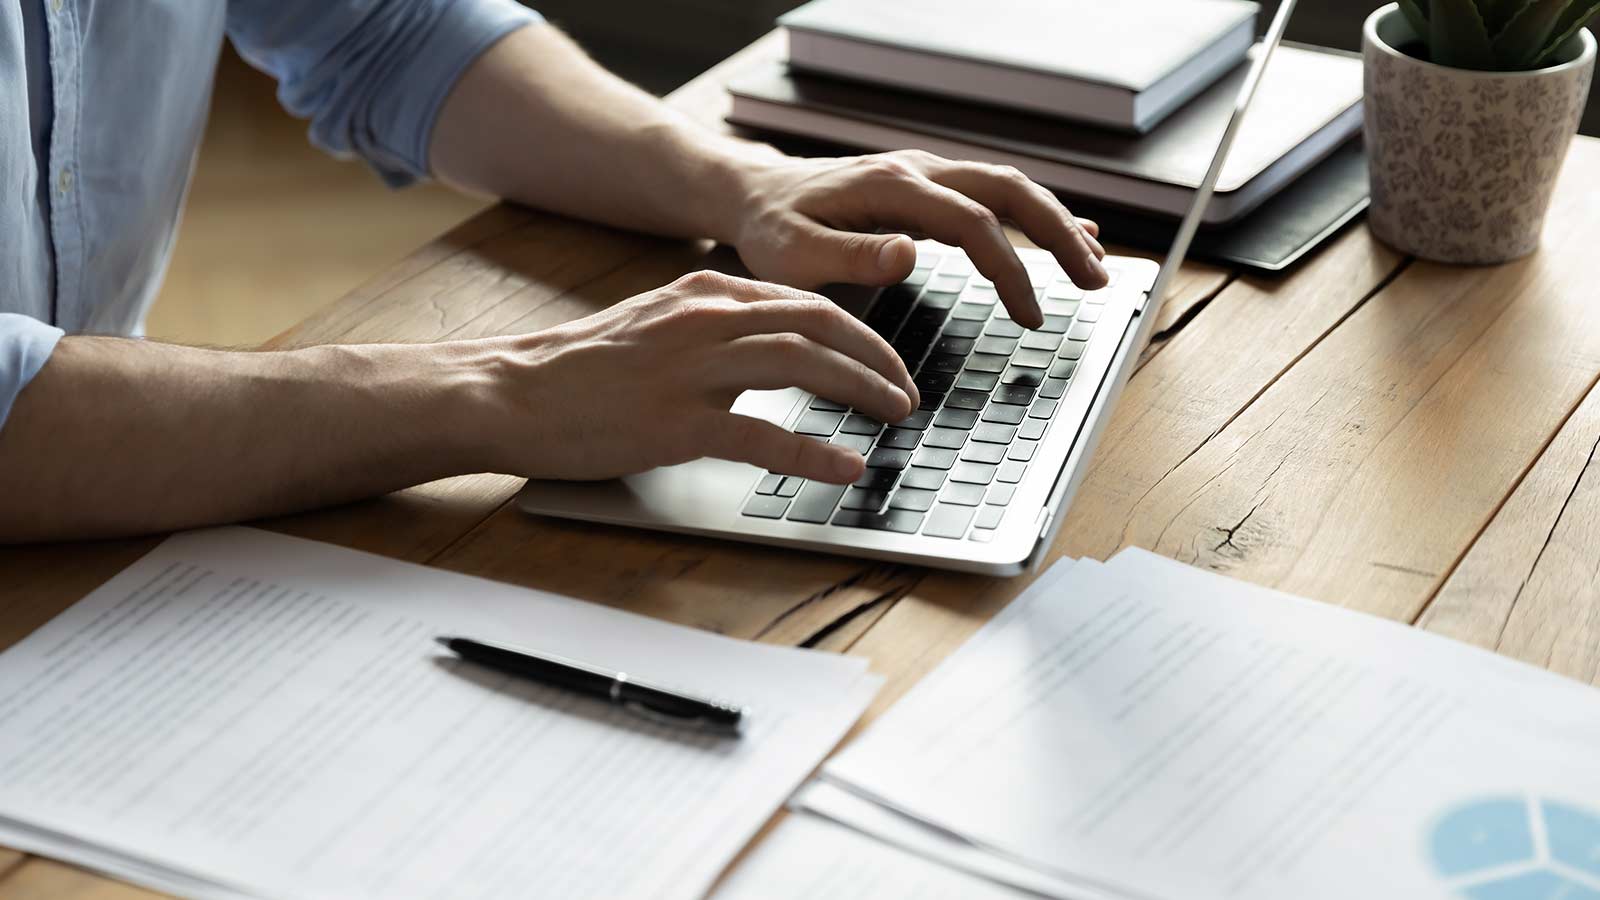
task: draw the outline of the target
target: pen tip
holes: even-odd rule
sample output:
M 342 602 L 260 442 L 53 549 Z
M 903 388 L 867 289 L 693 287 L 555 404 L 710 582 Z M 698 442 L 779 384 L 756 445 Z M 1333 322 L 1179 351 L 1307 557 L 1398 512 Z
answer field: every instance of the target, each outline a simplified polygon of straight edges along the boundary
M 437 636 L 434 640 L 440 645 L 447 649 L 451 649 L 451 644 L 452 638 L 444 636 Z

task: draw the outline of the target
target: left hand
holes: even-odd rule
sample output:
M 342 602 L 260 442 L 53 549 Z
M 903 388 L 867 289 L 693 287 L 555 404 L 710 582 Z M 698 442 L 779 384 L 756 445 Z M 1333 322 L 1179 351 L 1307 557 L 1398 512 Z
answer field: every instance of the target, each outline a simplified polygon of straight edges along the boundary
M 836 159 L 768 158 L 746 168 L 734 244 L 746 266 L 759 278 L 809 289 L 833 281 L 887 286 L 908 277 L 915 264 L 915 247 L 906 232 L 962 247 L 981 274 L 992 281 L 1015 322 L 1031 328 L 1043 323 L 1028 275 L 1000 223 L 1013 223 L 1034 243 L 1051 252 L 1077 285 L 1094 290 L 1108 283 L 1096 223 L 1075 218 L 1050 192 L 1010 167 L 952 161 L 915 150 Z

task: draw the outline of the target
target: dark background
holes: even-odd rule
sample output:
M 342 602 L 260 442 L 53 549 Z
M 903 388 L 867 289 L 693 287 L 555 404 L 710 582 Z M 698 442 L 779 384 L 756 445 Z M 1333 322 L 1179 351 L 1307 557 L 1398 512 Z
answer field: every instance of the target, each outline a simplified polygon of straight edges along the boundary
M 800 4 L 800 0 L 524 0 L 578 39 L 599 61 L 630 80 L 658 94 L 667 92 L 772 29 L 775 17 Z M 1362 24 L 1369 12 L 1384 4 L 1378 0 L 1300 0 L 1288 29 L 1288 40 L 1358 51 Z M 1581 130 L 1586 134 L 1600 134 L 1600 102 L 1593 99 L 1600 86 L 1595 84 Z M 1262 25 L 1277 6 L 1277 0 L 1264 0 Z M 974 0 L 974 8 L 982 10 L 982 0 Z

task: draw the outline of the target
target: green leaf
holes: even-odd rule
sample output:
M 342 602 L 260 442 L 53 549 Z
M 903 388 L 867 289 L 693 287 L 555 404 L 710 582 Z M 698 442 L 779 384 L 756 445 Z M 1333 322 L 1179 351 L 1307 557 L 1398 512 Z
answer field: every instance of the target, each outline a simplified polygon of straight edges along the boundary
M 1426 43 L 1430 35 L 1430 29 L 1426 14 L 1418 4 L 1416 0 L 1398 0 L 1400 9 L 1404 16 L 1419 38 Z
M 1509 22 L 1529 4 L 1530 0 L 1478 0 L 1477 5 L 1486 30 L 1492 39 L 1500 33 Z
M 1513 18 L 1493 40 L 1492 50 L 1498 68 L 1505 70 L 1521 70 L 1531 68 L 1535 60 L 1546 47 L 1560 18 L 1574 0 L 1531 0 L 1518 15 Z
M 1554 37 L 1548 41 L 1537 57 L 1533 60 L 1531 68 L 1538 68 L 1549 64 L 1550 57 L 1593 17 L 1600 12 L 1600 0 L 1579 0 L 1568 7 L 1553 29 Z
M 1480 70 L 1494 68 L 1495 60 L 1489 37 L 1473 0 L 1432 0 L 1432 9 L 1429 17 L 1430 31 L 1428 42 L 1432 63 L 1459 68 Z

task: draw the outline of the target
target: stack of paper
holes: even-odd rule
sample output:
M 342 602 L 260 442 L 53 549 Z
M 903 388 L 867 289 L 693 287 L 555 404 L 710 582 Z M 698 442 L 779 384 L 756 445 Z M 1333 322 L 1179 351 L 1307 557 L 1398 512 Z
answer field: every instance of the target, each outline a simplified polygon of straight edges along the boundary
M 196 897 L 697 897 L 857 718 L 879 685 L 860 659 L 743 642 L 562 598 L 248 529 L 222 529 L 174 538 L 0 657 L 0 843 L 59 857 L 154 887 Z M 441 655 L 433 638 L 459 634 L 529 646 L 749 706 L 754 711 L 744 738 L 731 741 L 645 723 L 605 704 L 488 672 Z
M 1052 570 L 823 769 L 823 781 L 798 795 L 796 805 L 895 846 L 894 866 L 913 866 L 905 852 L 1037 894 L 1064 897 L 1229 898 L 1467 897 L 1503 900 L 1600 895 L 1600 693 L 1574 681 L 1408 627 L 1224 578 L 1131 550 L 1104 565 L 1082 562 Z M 751 863 L 778 872 L 802 844 L 835 845 L 855 833 L 803 819 Z M 888 865 L 881 849 L 854 851 L 863 871 Z M 913 878 L 894 878 L 877 896 L 914 896 L 893 887 Z

